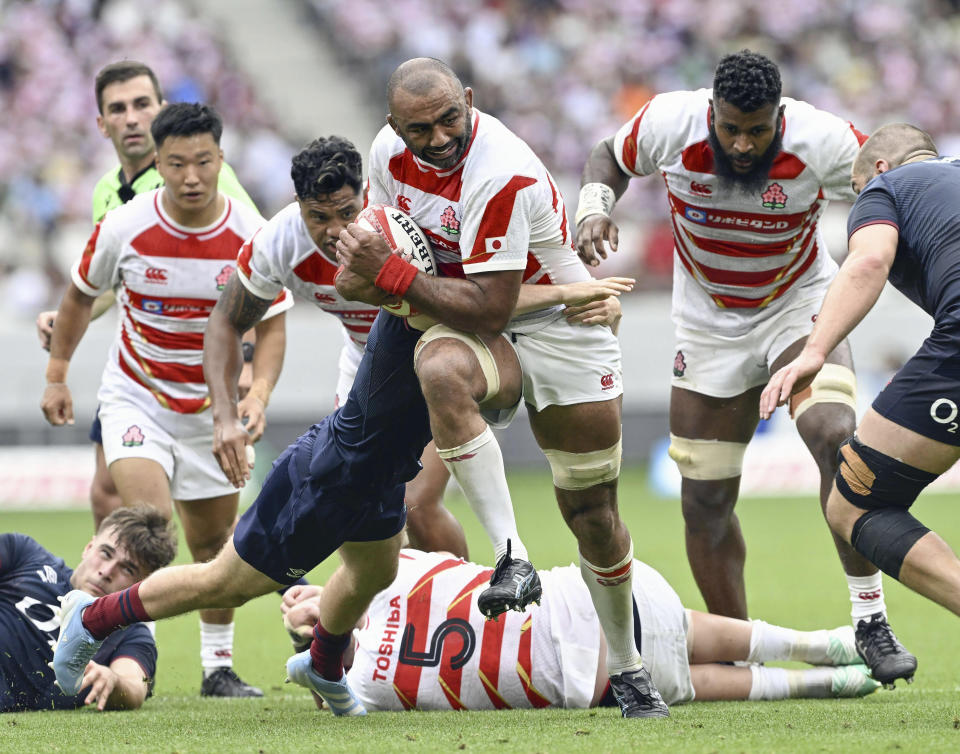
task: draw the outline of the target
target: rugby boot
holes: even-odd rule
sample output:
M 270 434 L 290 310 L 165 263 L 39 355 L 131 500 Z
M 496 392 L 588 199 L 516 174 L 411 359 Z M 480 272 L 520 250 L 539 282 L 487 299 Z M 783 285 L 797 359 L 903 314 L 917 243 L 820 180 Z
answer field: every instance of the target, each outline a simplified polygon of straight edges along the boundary
M 862 697 L 874 692 L 882 685 L 870 676 L 868 668 L 860 663 L 856 665 L 846 665 L 838 667 L 833 671 L 831 679 L 831 693 L 834 698 L 853 698 Z
M 907 651 L 897 639 L 883 614 L 876 613 L 871 616 L 869 621 L 859 619 L 855 632 L 856 646 L 859 654 L 871 671 L 874 678 L 889 689 L 894 688 L 896 680 L 902 678 L 911 683 L 917 667 L 917 658 Z
M 214 670 L 203 678 L 201 689 L 201 696 L 210 697 L 262 697 L 263 693 L 261 689 L 252 686 L 243 681 L 232 668 L 222 667 Z
M 336 716 L 360 716 L 368 714 L 363 705 L 348 684 L 346 674 L 337 682 L 324 679 L 313 669 L 310 651 L 306 650 L 289 658 L 286 664 L 287 676 L 287 682 L 293 682 L 305 687 L 321 697 L 326 704 Z
M 611 676 L 610 680 L 611 690 L 620 707 L 623 718 L 658 718 L 669 717 L 669 710 L 644 666 L 639 669 Z
M 80 590 L 73 590 L 58 598 L 61 603 L 61 623 L 59 635 L 54 650 L 53 660 L 50 664 L 54 671 L 57 685 L 68 695 L 76 695 L 81 689 L 82 680 L 87 665 L 104 641 L 95 639 L 82 623 L 82 614 L 84 609 L 95 601 L 94 597 Z
M 529 561 L 511 558 L 511 543 L 508 539 L 506 552 L 498 561 L 487 588 L 478 596 L 477 604 L 480 611 L 487 619 L 495 619 L 501 614 L 511 609 L 522 612 L 530 603 L 540 604 L 542 593 L 540 578 L 532 565 Z

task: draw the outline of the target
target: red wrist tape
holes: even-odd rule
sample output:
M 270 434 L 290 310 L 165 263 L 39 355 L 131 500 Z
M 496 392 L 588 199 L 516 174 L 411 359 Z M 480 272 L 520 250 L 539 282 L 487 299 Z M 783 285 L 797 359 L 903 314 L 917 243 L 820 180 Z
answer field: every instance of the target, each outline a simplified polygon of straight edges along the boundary
M 375 286 L 391 294 L 403 297 L 417 275 L 417 268 L 413 265 L 404 261 L 397 255 L 391 254 L 381 268 L 374 282 Z

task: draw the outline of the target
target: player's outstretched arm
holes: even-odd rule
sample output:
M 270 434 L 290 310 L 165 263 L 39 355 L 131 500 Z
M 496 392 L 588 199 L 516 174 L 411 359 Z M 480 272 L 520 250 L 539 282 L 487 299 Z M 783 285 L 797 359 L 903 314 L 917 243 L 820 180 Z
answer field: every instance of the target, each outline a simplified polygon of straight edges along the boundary
M 598 143 L 592 151 L 584 167 L 581 178 L 581 188 L 575 220 L 576 229 L 576 244 L 580 258 L 586 265 L 595 266 L 607 257 L 607 243 L 611 251 L 617 251 L 619 241 L 618 228 L 609 216 L 617 200 L 627 188 L 630 178 L 619 166 L 613 151 L 613 136 Z
M 572 283 L 552 285 L 521 285 L 514 313 L 516 315 L 557 305 L 579 306 L 617 296 L 632 290 L 635 284 L 635 279 L 626 277 L 610 277 L 599 279 L 591 279 Z
M 87 666 L 81 684 L 82 688 L 92 687 L 84 699 L 84 705 L 96 705 L 98 710 L 129 710 L 138 709 L 146 699 L 148 688 L 143 669 L 134 659 L 121 657 L 112 661 L 109 667 L 90 661 Z
M 256 443 L 262 436 L 266 426 L 266 418 L 265 411 L 272 393 L 281 373 L 285 354 L 285 311 L 261 321 L 255 326 L 256 343 L 252 365 L 252 381 L 249 389 L 238 405 L 239 418 L 245 425 L 252 442 Z
M 810 336 L 798 357 L 773 375 L 761 395 L 760 404 L 760 417 L 766 419 L 770 417 L 778 405 L 784 405 L 793 393 L 806 387 L 823 365 L 827 356 L 856 326 L 876 302 L 886 281 L 895 257 L 899 234 L 894 226 L 883 224 L 873 224 L 859 229 L 849 239 L 849 254 L 829 289 Z
M 210 394 L 214 429 L 213 451 L 228 480 L 237 488 L 242 487 L 249 475 L 246 446 L 252 442 L 239 417 L 237 384 L 243 363 L 241 345 L 242 334 L 258 323 L 271 304 L 270 300 L 259 298 L 248 291 L 234 271 L 208 320 L 204 338 L 203 371 Z
M 56 317 L 60 324 L 52 332 L 49 358 L 46 373 L 46 386 L 41 402 L 41 408 L 47 421 L 54 426 L 74 423 L 72 397 L 66 383 L 70 360 L 89 324 L 94 298 L 85 294 L 71 282 L 65 293 Z

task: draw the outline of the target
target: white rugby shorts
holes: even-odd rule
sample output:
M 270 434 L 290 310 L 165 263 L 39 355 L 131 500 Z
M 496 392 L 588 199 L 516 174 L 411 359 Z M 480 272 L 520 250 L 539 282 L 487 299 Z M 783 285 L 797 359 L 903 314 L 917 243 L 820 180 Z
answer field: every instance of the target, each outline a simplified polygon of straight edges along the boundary
M 145 390 L 146 401 L 131 394 L 122 395 L 114 391 L 101 391 L 100 417 L 102 428 L 102 442 L 107 466 L 122 458 L 144 458 L 154 460 L 162 466 L 169 480 L 172 499 L 186 501 L 217 497 L 237 492 L 220 468 L 212 451 L 213 431 L 212 413 L 208 410 L 198 414 L 182 414 L 163 408 Z
M 796 306 L 758 322 L 750 332 L 742 335 L 730 337 L 714 332 L 686 329 L 678 325 L 675 334 L 676 342 L 672 381 L 673 386 L 713 397 L 726 398 L 738 395 L 754 387 L 766 384 L 769 379 L 771 366 L 782 353 L 796 341 L 809 335 L 822 303 L 822 298 L 799 302 Z
M 523 377 L 523 392 L 521 400 L 531 405 L 538 411 L 552 405 L 562 406 L 611 400 L 623 393 L 620 342 L 608 327 L 570 324 L 562 315 L 539 329 L 521 334 L 506 332 L 502 335 L 513 344 L 519 360 Z M 509 425 L 519 407 L 519 403 L 513 407 L 497 411 L 482 411 L 483 417 L 491 427 L 503 428 Z

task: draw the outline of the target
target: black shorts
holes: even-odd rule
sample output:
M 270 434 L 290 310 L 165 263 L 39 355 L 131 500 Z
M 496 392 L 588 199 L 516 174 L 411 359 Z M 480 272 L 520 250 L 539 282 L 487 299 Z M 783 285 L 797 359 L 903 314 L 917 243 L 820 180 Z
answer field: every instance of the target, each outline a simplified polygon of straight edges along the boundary
M 950 445 L 960 447 L 960 323 L 938 324 L 914 356 L 901 368 L 873 402 L 872 409 L 891 421 L 926 437 Z
M 427 411 L 413 367 L 413 348 L 422 333 L 409 330 L 402 319 L 381 313 L 373 325 L 350 395 L 342 407 L 306 432 L 276 460 L 257 499 L 242 516 L 233 535 L 237 554 L 256 569 L 279 583 L 292 583 L 331 555 L 345 541 L 384 541 L 399 532 L 406 521 L 405 484 L 420 470 L 419 457 L 431 437 Z
M 98 445 L 102 445 L 102 428 L 99 416 L 99 404 L 88 436 L 91 442 Z

